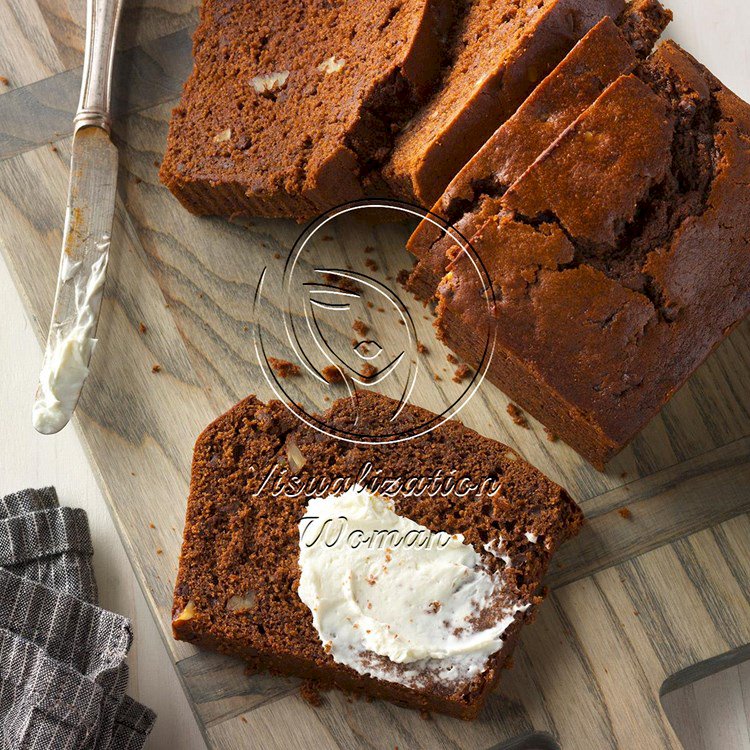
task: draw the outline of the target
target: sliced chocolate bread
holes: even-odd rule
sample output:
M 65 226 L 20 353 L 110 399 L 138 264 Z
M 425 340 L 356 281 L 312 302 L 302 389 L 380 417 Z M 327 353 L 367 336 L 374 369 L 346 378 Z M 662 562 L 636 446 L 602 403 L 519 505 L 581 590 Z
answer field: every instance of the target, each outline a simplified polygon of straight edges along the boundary
M 617 78 L 503 194 L 497 210 L 470 239 L 487 270 L 493 288 L 479 288 L 470 259 L 455 250 L 438 290 L 438 333 L 455 351 L 468 357 L 475 344 L 466 332 L 493 325 L 497 336 L 496 354 L 486 376 L 599 469 L 640 431 L 750 309 L 750 108 L 674 42 L 666 42 L 631 74 Z M 484 315 L 476 300 L 491 294 L 495 315 Z
M 459 172 L 433 207 L 432 212 L 447 221 L 465 238 L 471 237 L 488 218 L 500 211 L 500 198 L 534 161 L 617 77 L 634 69 L 640 57 L 648 54 L 672 16 L 657 0 L 633 0 L 615 22 L 609 17 L 604 18 L 585 35 L 559 64 L 536 88 L 519 108 L 488 140 L 475 156 Z M 419 297 L 426 300 L 432 298 L 445 271 L 446 253 L 454 243 L 433 221 L 424 220 L 417 228 L 408 243 L 409 250 L 417 256 L 418 263 L 409 281 L 409 288 Z
M 174 637 L 248 660 L 252 670 L 270 670 L 389 700 L 402 705 L 467 718 L 475 717 L 508 661 L 521 626 L 531 619 L 544 594 L 542 579 L 556 548 L 579 529 L 583 516 L 568 495 L 510 449 L 451 420 L 416 438 L 388 444 L 356 444 L 330 438 L 301 422 L 279 402 L 262 403 L 250 396 L 210 425 L 196 442 L 181 559 L 174 597 Z M 339 432 L 368 427 L 372 435 L 392 434 L 395 402 L 377 394 L 358 391 L 354 398 L 337 401 L 321 419 Z M 432 414 L 408 405 L 397 417 L 400 434 L 419 433 Z
M 510 117 L 534 88 L 584 34 L 604 16 L 617 16 L 624 8 L 624 0 L 474 0 L 465 4 L 449 40 L 448 63 L 437 91 L 398 137 L 391 156 L 384 169 L 384 177 L 397 196 L 426 207 L 432 206 L 453 177 L 506 119 Z
M 310 217 L 342 202 L 363 196 L 368 175 L 381 164 L 389 152 L 395 130 L 409 118 L 430 91 L 440 69 L 444 34 L 451 24 L 452 0 L 365 0 L 353 4 L 338 0 L 203 0 L 199 24 L 194 37 L 194 67 L 171 119 L 166 153 L 159 177 L 190 212 L 200 214 Z

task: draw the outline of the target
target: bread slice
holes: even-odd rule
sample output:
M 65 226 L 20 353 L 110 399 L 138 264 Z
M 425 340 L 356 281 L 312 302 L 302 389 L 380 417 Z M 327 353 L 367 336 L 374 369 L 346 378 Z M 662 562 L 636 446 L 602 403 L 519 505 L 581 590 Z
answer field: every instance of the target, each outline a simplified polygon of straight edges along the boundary
M 355 3 L 324 0 L 259 0 L 252 2 L 203 1 L 199 24 L 194 37 L 194 67 L 171 119 L 166 153 L 160 169 L 160 178 L 189 211 L 196 214 L 290 216 L 305 219 L 334 205 L 364 196 L 368 176 L 381 164 L 390 149 L 394 130 L 406 121 L 425 98 L 440 71 L 443 37 L 452 15 L 451 0 L 367 0 Z
M 556 547 L 576 532 L 583 520 L 580 511 L 565 491 L 538 472 L 512 450 L 451 420 L 428 433 L 403 442 L 377 445 L 354 444 L 326 437 L 297 419 L 277 400 L 265 405 L 251 395 L 207 427 L 196 442 L 182 551 L 174 598 L 174 637 L 248 660 L 252 670 L 270 670 L 377 697 L 407 706 L 469 718 L 475 717 L 508 660 L 522 624 L 531 619 L 544 594 L 540 584 Z M 342 477 L 354 481 L 368 462 L 373 467 L 364 483 L 375 489 L 376 478 L 466 477 L 480 488 L 467 493 L 445 484 L 439 492 L 398 491 L 393 495 L 395 512 L 437 533 L 462 534 L 484 565 L 504 582 L 496 600 L 522 603 L 494 653 L 471 679 L 435 678 L 435 665 L 421 661 L 387 665 L 394 675 L 385 680 L 336 661 L 314 627 L 312 612 L 300 597 L 300 520 L 305 516 L 308 499 L 303 493 L 279 493 L 273 481 L 263 484 L 268 473 L 288 471 L 302 487 L 314 488 Z M 342 433 L 356 425 L 360 435 L 366 427 L 373 435 L 393 432 L 394 401 L 374 393 L 358 391 L 353 398 L 336 401 L 322 419 Z M 399 433 L 417 429 L 435 416 L 415 406 L 406 406 L 397 419 Z M 495 481 L 494 490 L 482 482 Z
M 474 344 L 466 333 L 491 325 L 497 333 L 496 352 L 487 377 L 599 469 L 637 434 L 750 309 L 750 108 L 675 43 L 666 42 L 632 74 L 619 77 L 564 132 L 503 195 L 498 212 L 475 233 L 470 242 L 487 268 L 493 289 L 480 289 L 468 258 L 455 252 L 438 290 L 439 334 L 456 352 L 469 356 Z M 494 316 L 483 316 L 475 299 L 487 293 L 494 297 Z
M 545 149 L 620 75 L 632 71 L 641 57 L 647 55 L 672 17 L 657 0 L 634 0 L 622 13 L 616 23 L 606 16 L 588 32 L 559 64 L 536 88 L 521 106 L 487 141 L 479 151 L 456 176 L 432 208 L 433 213 L 449 222 L 464 238 L 470 238 L 488 218 L 499 211 L 501 197 Z M 408 248 L 419 260 L 409 282 L 409 288 L 419 297 L 426 300 L 432 298 L 445 271 L 445 255 L 454 242 L 432 221 L 424 220 L 409 239 Z
M 465 4 L 464 11 L 455 25 L 449 48 L 449 62 L 437 91 L 398 137 L 391 156 L 384 169 L 384 177 L 397 196 L 426 207 L 432 206 L 453 177 L 505 120 L 510 117 L 533 89 L 585 33 L 605 15 L 616 16 L 623 10 L 624 0 L 549 0 L 541 4 L 538 0 L 474 0 Z

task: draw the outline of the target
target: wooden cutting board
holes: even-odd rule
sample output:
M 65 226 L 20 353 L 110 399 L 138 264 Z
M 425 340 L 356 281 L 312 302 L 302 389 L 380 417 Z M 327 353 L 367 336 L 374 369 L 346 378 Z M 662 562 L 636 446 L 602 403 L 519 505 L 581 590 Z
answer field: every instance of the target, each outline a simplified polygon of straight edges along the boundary
M 459 414 L 466 425 L 512 446 L 571 492 L 589 517 L 584 532 L 562 549 L 548 578 L 552 593 L 523 637 L 514 664 L 479 720 L 470 724 L 438 716 L 426 721 L 416 713 L 379 702 L 349 701 L 336 691 L 325 695 L 323 707 L 312 708 L 300 698 L 294 680 L 245 674 L 241 663 L 172 641 L 170 631 L 171 594 L 180 544 L 193 440 L 209 421 L 246 394 L 274 395 L 259 366 L 253 341 L 259 329 L 280 354 L 286 354 L 279 297 L 273 285 L 301 228 L 289 222 L 260 221 L 244 226 L 189 216 L 156 180 L 170 111 L 190 64 L 190 30 L 195 20 L 192 0 L 172 3 L 136 2 L 126 11 L 116 85 L 121 172 L 112 257 L 92 373 L 79 408 L 77 424 L 128 552 L 211 748 L 420 748 L 563 747 L 567 749 L 678 748 L 680 743 L 661 709 L 660 695 L 750 654 L 750 322 L 741 325 L 605 474 L 594 470 L 560 442 L 549 442 L 538 422 L 526 430 L 511 423 L 505 396 L 486 382 Z M 80 75 L 82 0 L 0 0 L 0 74 L 10 79 L 0 92 L 0 245 L 42 340 L 46 335 L 56 276 L 66 191 L 71 125 Z M 328 264 L 341 258 L 361 271 L 367 244 L 383 278 L 407 262 L 399 245 L 409 227 L 396 222 L 384 228 L 363 224 L 319 251 Z M 450 398 L 452 369 L 423 316 L 416 315 L 429 354 L 422 355 L 423 370 L 442 377 L 415 390 L 414 402 L 438 410 Z M 258 280 L 265 267 L 269 281 L 262 305 L 252 306 Z M 331 333 L 344 341 L 352 335 L 347 323 L 331 324 Z M 299 387 L 309 399 L 325 398 L 302 382 Z M 712 5 L 734 14 L 735 3 L 717 0 Z M 378 328 L 377 309 L 371 309 L 371 326 Z M 399 332 L 379 331 L 386 343 Z

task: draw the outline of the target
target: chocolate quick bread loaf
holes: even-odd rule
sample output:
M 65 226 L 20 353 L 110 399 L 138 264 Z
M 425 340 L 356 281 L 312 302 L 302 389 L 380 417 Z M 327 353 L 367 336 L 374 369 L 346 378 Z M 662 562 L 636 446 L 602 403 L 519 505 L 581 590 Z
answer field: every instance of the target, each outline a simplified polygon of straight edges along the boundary
M 397 196 L 426 207 L 432 206 L 453 177 L 495 131 L 517 108 L 533 89 L 591 27 L 605 15 L 617 16 L 624 8 L 624 0 L 516 0 L 501 2 L 494 0 L 475 0 L 466 4 L 465 10 L 456 24 L 449 44 L 448 63 L 439 87 L 427 104 L 423 106 L 397 139 L 391 156 L 384 169 L 384 177 Z
M 199 24 L 194 37 L 194 68 L 171 120 L 166 153 L 159 175 L 164 183 L 190 212 L 200 214 L 310 217 L 344 201 L 362 197 L 368 176 L 388 154 L 394 130 L 414 113 L 438 75 L 442 58 L 442 39 L 451 21 L 452 0 L 363 0 L 354 4 L 335 0 L 203 0 Z
M 599 469 L 637 434 L 750 309 L 750 108 L 675 43 L 666 42 L 631 74 L 618 77 L 509 188 L 499 201 L 499 210 L 470 238 L 490 277 L 493 289 L 481 288 L 464 253 L 454 251 L 438 290 L 438 332 L 455 351 L 468 357 L 475 343 L 465 333 L 491 324 L 497 333 L 497 348 L 487 377 Z M 478 299 L 493 294 L 495 314 L 482 316 Z
M 640 58 L 646 57 L 671 19 L 671 14 L 656 0 L 634 0 L 622 13 L 616 23 L 606 16 L 585 35 L 559 64 L 537 87 L 519 108 L 487 141 L 479 151 L 459 172 L 433 207 L 432 213 L 448 221 L 455 230 L 468 240 L 490 216 L 499 213 L 501 197 L 507 189 L 534 161 L 618 76 L 634 70 Z M 409 240 L 408 249 L 420 259 L 409 281 L 409 289 L 423 300 L 432 298 L 445 271 L 446 253 L 455 242 L 432 221 L 423 220 Z
M 541 581 L 557 546 L 578 531 L 583 515 L 567 494 L 508 448 L 449 420 L 427 434 L 397 443 L 361 445 L 330 438 L 301 422 L 276 400 L 264 405 L 251 395 L 211 424 L 196 442 L 182 551 L 173 606 L 174 637 L 247 660 L 253 670 L 270 670 L 389 700 L 402 705 L 468 718 L 475 717 L 510 656 L 521 625 L 532 617 L 544 594 Z M 384 478 L 465 477 L 476 485 L 469 491 L 458 492 L 458 484 L 420 493 L 401 484 L 381 509 L 383 515 L 437 534 L 452 535 L 452 549 L 477 560 L 476 568 L 464 572 L 470 577 L 480 574 L 496 588 L 478 610 L 464 615 L 460 629 L 446 632 L 448 640 L 484 633 L 502 620 L 501 635 L 491 642 L 488 654 L 465 673 L 461 657 L 425 657 L 408 638 L 399 646 L 416 658 L 385 658 L 381 651 L 349 645 L 356 668 L 338 653 L 335 639 L 321 641 L 322 604 L 309 606 L 311 578 L 303 560 L 303 519 L 307 518 L 308 493 L 321 508 L 351 495 L 330 490 L 340 478 L 360 484 L 374 494 L 385 492 Z M 385 591 L 385 601 L 395 619 L 383 621 L 380 614 L 388 565 L 399 569 L 403 549 L 390 538 L 382 566 L 362 580 L 352 576 L 348 585 L 361 607 L 356 617 L 369 617 L 367 635 L 379 628 L 401 637 L 399 614 L 413 606 L 428 630 L 439 625 L 470 586 L 462 586 L 432 602 L 432 582 L 410 593 L 399 587 Z M 336 401 L 322 420 L 344 432 L 356 423 L 361 434 L 364 419 L 373 436 L 393 429 L 394 402 L 377 394 L 358 391 L 353 398 Z M 397 418 L 399 431 L 417 430 L 435 415 L 408 405 Z M 335 547 L 322 560 L 328 585 L 345 552 Z M 281 492 L 275 482 L 280 475 L 298 482 L 307 492 Z M 343 630 L 349 624 L 328 614 L 328 629 Z M 412 559 L 418 575 L 419 550 Z M 369 464 L 372 470 L 363 477 L 363 467 Z
M 605 14 L 619 12 L 625 0 L 365 0 L 347 3 L 340 0 L 204 0 L 194 42 L 194 68 L 172 117 L 160 178 L 188 210 L 196 214 L 290 216 L 303 220 L 345 201 L 390 192 L 379 172 L 390 152 L 395 135 L 438 87 L 439 91 L 410 125 L 409 133 L 399 143 L 388 171 L 395 194 L 431 205 L 453 175 L 582 35 Z

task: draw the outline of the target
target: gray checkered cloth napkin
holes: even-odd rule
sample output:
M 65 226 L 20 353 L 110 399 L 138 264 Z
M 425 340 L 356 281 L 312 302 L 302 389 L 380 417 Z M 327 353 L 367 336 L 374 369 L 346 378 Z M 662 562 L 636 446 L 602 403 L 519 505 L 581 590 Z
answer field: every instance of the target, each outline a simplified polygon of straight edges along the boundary
M 59 506 L 54 488 L 38 490 L 27 490 L 0 498 L 0 750 L 140 750 L 153 726 L 156 714 L 124 694 L 129 673 L 125 659 L 133 639 L 128 619 L 99 607 L 91 559 L 93 552 L 85 511 Z

